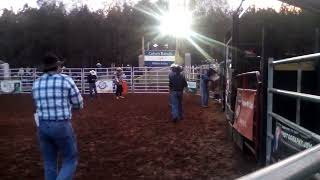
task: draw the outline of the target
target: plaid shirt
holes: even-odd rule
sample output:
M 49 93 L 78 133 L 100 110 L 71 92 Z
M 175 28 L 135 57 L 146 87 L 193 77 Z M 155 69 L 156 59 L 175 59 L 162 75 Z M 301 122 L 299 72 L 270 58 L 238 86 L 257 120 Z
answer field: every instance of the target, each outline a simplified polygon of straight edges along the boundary
M 72 113 L 72 108 L 77 108 L 75 109 L 83 108 L 83 99 L 77 87 L 72 78 L 66 75 L 57 73 L 55 74 L 50 74 L 46 73 L 36 80 L 33 85 L 32 91 L 37 110 L 36 111 L 40 120 L 62 120 L 71 119 Z

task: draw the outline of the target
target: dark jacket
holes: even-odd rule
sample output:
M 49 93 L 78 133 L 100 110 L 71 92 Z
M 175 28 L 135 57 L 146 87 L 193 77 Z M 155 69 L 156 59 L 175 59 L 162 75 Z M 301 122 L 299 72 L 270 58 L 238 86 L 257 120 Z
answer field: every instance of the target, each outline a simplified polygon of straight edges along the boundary
M 97 76 L 95 75 L 89 74 L 87 77 L 88 84 L 89 83 L 95 83 L 97 79 Z
M 170 91 L 183 91 L 184 88 L 187 87 L 187 82 L 185 78 L 181 73 L 177 72 L 171 72 L 169 75 L 169 85 Z

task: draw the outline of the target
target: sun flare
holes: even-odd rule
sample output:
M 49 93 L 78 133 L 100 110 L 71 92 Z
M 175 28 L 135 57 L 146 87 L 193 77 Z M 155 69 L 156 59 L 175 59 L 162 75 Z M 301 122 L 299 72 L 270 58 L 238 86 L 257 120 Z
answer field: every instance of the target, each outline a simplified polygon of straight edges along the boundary
M 171 11 L 164 13 L 164 15 L 160 17 L 160 23 L 159 30 L 162 35 L 170 35 L 175 37 L 179 37 L 186 38 L 190 36 L 192 32 L 191 26 L 192 24 L 192 13 L 188 11 L 182 9 L 180 10 Z

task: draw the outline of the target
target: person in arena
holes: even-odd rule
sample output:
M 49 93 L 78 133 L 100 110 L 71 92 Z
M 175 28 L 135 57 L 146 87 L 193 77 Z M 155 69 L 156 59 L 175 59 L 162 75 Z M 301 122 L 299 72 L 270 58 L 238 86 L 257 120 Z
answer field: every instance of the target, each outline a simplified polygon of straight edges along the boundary
M 75 173 L 78 160 L 78 153 L 74 131 L 71 123 L 72 109 L 83 109 L 83 99 L 75 83 L 72 78 L 61 73 L 61 66 L 62 64 L 56 56 L 52 54 L 47 54 L 43 59 L 43 65 L 42 69 L 44 74 L 34 81 L 32 93 L 36 108 L 35 119 L 37 126 L 40 148 L 44 160 L 45 180 L 71 180 Z M 58 155 L 62 157 L 61 165 L 57 166 L 58 160 Z
M 89 90 L 91 98 L 93 95 L 93 91 L 94 91 L 94 95 L 97 96 L 97 86 L 96 88 L 97 75 L 96 71 L 92 70 L 91 70 L 87 77 L 87 80 L 89 84 Z
M 174 63 L 173 62 L 170 66 L 171 73 L 170 71 L 169 76 L 169 80 L 171 77 L 172 76 L 176 73 L 176 69 L 177 65 Z M 171 96 L 169 96 L 169 104 L 170 108 L 172 104 L 171 101 Z
M 116 99 L 119 99 L 119 97 L 122 98 L 124 98 L 124 96 L 122 96 L 123 89 L 122 84 L 125 77 L 124 72 L 123 74 L 122 68 L 118 67 L 116 70 L 115 74 L 115 78 L 114 82 L 115 80 L 116 90 Z
M 216 72 L 211 68 L 209 68 L 209 70 L 203 73 L 200 78 L 200 88 L 201 102 L 201 106 L 205 108 L 209 107 L 208 106 L 209 92 L 209 81 L 211 81 L 211 76 Z
M 171 66 L 171 72 L 169 75 L 169 79 L 170 99 L 171 109 L 172 119 L 175 123 L 176 122 L 183 119 L 182 103 L 183 93 L 184 88 L 187 87 L 187 83 L 185 78 L 182 74 L 182 67 L 178 65 L 175 65 Z

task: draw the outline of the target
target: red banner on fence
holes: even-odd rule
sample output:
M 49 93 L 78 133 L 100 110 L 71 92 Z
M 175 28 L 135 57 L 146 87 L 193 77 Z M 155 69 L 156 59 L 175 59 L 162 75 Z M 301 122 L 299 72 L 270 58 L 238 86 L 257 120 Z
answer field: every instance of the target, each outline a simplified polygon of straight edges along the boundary
M 253 121 L 254 111 L 255 103 L 254 105 L 256 94 L 256 90 L 242 89 L 237 88 L 236 108 L 235 115 L 235 119 L 233 127 L 242 135 L 250 140 L 253 140 Z

